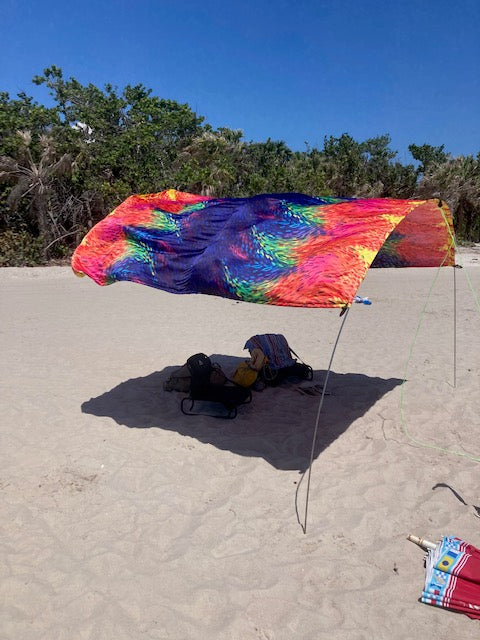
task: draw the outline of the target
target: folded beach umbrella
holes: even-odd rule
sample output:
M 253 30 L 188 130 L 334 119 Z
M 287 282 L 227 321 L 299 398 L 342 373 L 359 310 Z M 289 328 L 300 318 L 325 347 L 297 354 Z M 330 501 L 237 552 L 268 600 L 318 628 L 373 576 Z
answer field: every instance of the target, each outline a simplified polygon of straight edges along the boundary
M 447 206 L 438 200 L 360 199 L 316 198 L 301 194 L 269 194 L 243 198 L 215 199 L 169 190 L 154 194 L 131 196 L 89 231 L 73 255 L 72 266 L 77 275 L 85 274 L 101 285 L 128 280 L 179 294 L 196 293 L 210 294 L 249 302 L 302 307 L 349 307 L 370 266 L 450 266 L 454 265 L 453 230 L 451 216 Z
M 444 537 L 437 545 L 410 535 L 409 538 L 427 550 L 425 583 L 421 599 L 424 603 L 464 613 L 473 619 L 480 619 L 480 549 L 456 537 Z

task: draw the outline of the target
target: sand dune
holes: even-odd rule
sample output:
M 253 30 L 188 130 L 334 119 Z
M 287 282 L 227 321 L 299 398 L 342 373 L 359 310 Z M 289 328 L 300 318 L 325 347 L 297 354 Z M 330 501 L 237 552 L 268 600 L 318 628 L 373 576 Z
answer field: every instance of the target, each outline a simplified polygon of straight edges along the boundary
M 475 247 L 458 255 L 464 268 L 455 270 L 457 294 L 456 360 L 454 364 L 453 269 L 441 269 L 425 307 L 436 269 L 371 270 L 358 292 L 374 301 L 371 306 L 353 305 L 344 325 L 322 411 L 311 484 L 307 534 L 299 527 L 295 506 L 296 489 L 308 462 L 319 397 L 301 395 L 293 384 L 257 393 L 232 422 L 208 416 L 186 417 L 179 412 L 180 394 L 163 390 L 164 379 L 191 354 L 204 351 L 230 372 L 246 354 L 242 347 L 251 334 L 282 332 L 298 354 L 315 369 L 314 384 L 322 383 L 341 321 L 338 311 L 267 307 L 202 296 L 175 296 L 127 282 L 102 289 L 86 278 L 77 280 L 67 267 L 0 270 L 1 411 L 0 486 L 1 638 L 22 640 L 151 638 L 180 640 L 399 639 L 429 637 L 467 640 L 480 637 L 479 621 L 418 603 L 424 579 L 423 552 L 405 539 L 410 532 L 435 540 L 445 534 L 459 535 L 480 547 L 479 461 L 443 452 L 443 448 L 480 457 L 479 427 L 480 315 L 469 286 L 480 297 L 480 252 Z M 298 489 L 298 507 L 303 518 L 306 481 Z

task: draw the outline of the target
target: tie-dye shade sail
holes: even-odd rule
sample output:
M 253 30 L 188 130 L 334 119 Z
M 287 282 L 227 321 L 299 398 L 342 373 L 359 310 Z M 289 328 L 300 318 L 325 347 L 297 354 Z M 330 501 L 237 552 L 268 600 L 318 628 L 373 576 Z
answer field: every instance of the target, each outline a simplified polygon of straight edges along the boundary
M 300 194 L 271 194 L 239 199 L 214 199 L 170 190 L 155 194 L 131 196 L 104 219 L 91 229 L 73 255 L 72 266 L 76 274 L 86 274 L 101 286 L 125 279 L 176 293 L 203 293 L 251 302 L 287 306 L 316 307 L 342 307 L 350 305 L 362 280 L 370 266 L 450 266 L 454 264 L 453 231 L 450 213 L 446 205 L 436 200 L 362 199 L 316 198 Z

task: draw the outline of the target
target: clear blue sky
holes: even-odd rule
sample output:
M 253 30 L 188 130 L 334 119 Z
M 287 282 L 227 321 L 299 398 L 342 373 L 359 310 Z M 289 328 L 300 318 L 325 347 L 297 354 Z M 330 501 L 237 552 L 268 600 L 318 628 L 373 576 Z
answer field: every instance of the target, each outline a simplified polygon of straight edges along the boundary
M 293 149 L 303 150 L 305 141 L 312 146 L 322 146 L 324 136 L 347 132 L 359 140 L 389 132 L 401 163 L 411 161 L 407 148 L 410 143 L 441 145 L 455 155 L 480 152 L 480 0 L 289 0 L 200 0 L 122 0 L 114 1 L 0 0 L 0 89 L 13 96 L 22 89 L 46 105 L 47 91 L 32 84 L 30 79 L 52 63 L 62 68 L 65 76 L 102 87 L 109 82 L 122 89 L 125 85 L 142 83 L 159 96 L 187 103 L 215 127 L 224 126 L 243 130 L 246 140 L 282 139 Z

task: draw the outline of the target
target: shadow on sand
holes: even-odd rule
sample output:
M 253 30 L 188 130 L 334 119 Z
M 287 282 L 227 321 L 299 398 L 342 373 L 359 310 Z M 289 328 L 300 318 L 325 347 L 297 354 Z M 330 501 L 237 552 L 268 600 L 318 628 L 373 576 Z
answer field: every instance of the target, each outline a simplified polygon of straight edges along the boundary
M 83 403 L 82 412 L 93 415 L 112 418 L 120 425 L 132 428 L 159 428 L 174 431 L 197 440 L 240 455 L 262 457 L 277 469 L 305 471 L 309 464 L 313 431 L 320 397 L 303 395 L 297 392 L 298 385 L 285 383 L 275 388 L 268 388 L 261 392 L 253 392 L 252 404 L 240 406 L 236 420 L 223 420 L 206 416 L 198 417 L 182 415 L 179 404 L 185 394 L 163 391 L 163 384 L 178 366 L 172 366 L 146 376 L 127 380 L 101 395 Z M 353 373 L 342 374 L 331 372 L 322 410 L 315 452 L 315 458 L 337 438 L 356 420 L 362 416 L 383 396 L 402 383 L 402 379 L 385 379 Z M 231 372 L 242 359 L 216 354 L 211 356 L 212 361 L 219 363 L 225 372 Z M 315 371 L 313 382 L 303 382 L 300 386 L 318 385 L 324 382 L 326 371 Z

